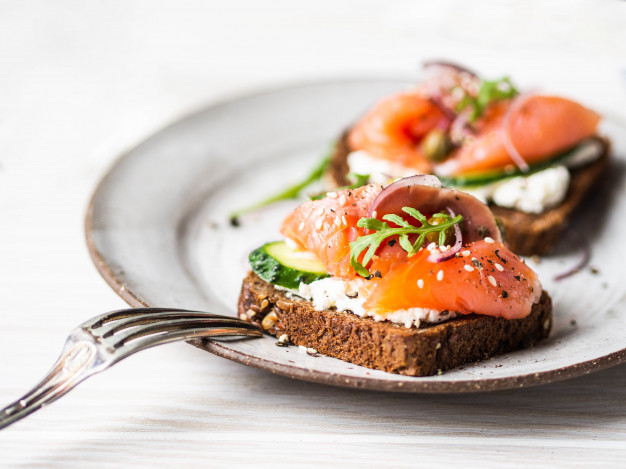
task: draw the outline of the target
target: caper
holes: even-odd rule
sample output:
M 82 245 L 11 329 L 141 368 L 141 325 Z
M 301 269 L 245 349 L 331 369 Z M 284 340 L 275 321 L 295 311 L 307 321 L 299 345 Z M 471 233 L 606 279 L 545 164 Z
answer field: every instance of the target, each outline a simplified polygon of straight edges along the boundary
M 449 227 L 444 230 L 445 236 L 444 241 L 442 245 L 452 245 L 455 241 L 455 235 L 453 227 Z M 440 232 L 429 232 L 426 236 L 426 244 L 433 242 L 439 245 L 439 238 Z M 428 224 L 435 226 L 441 225 L 447 221 L 447 219 L 443 217 L 434 216 L 428 219 Z
M 452 144 L 446 132 L 436 128 L 427 133 L 423 138 L 419 146 L 420 151 L 429 159 L 435 162 L 440 162 L 445 160 L 452 148 Z

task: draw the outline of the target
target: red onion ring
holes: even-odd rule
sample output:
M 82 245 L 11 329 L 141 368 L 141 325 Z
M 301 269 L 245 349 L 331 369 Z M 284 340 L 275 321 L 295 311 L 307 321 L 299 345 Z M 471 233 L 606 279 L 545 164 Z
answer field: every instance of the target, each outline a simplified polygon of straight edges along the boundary
M 401 209 L 407 205 L 427 214 L 437 213 L 444 208 L 448 208 L 463 216 L 462 236 L 465 242 L 471 242 L 484 239 L 487 235 L 498 242 L 502 242 L 501 234 L 491 211 L 484 203 L 467 193 L 451 189 L 443 188 L 439 179 L 431 175 L 419 175 L 400 179 L 384 188 L 378 195 L 370 206 L 368 213 L 368 218 L 379 218 L 383 215 L 388 214 L 406 215 Z M 373 217 L 375 211 L 377 216 Z
M 530 168 L 513 143 L 510 132 L 511 116 L 519 110 L 534 93 L 529 92 L 517 96 L 511 104 L 508 109 L 503 120 L 501 130 L 501 137 L 506 150 L 513 161 L 523 172 L 527 172 Z
M 475 134 L 476 130 L 469 124 L 469 112 L 463 112 L 457 116 L 455 120 L 451 124 L 449 133 L 451 138 L 454 143 L 460 145 L 462 142 L 463 138 Z
M 432 67 L 445 67 L 450 68 L 460 73 L 467 73 L 473 77 L 478 78 L 477 74 L 467 68 L 449 61 L 430 60 L 422 63 L 422 67 L 426 69 Z
M 367 217 L 370 218 L 376 218 L 373 216 L 380 204 L 385 201 L 388 196 L 398 190 L 406 187 L 407 188 L 414 185 L 428 186 L 438 188 L 443 187 L 440 181 L 436 176 L 424 174 L 402 178 L 394 182 L 383 189 L 374 200 L 369 209 Z
M 449 107 L 444 104 L 442 100 L 440 95 L 433 95 L 428 98 L 431 103 L 443 114 L 445 118 L 452 122 L 457 118 L 457 114 Z
M 570 236 L 574 238 L 573 241 L 582 252 L 582 256 L 575 265 L 563 273 L 557 275 L 552 279 L 555 281 L 560 281 L 581 271 L 589 262 L 591 255 L 591 248 L 589 243 L 585 236 L 577 230 L 571 229 L 569 231 Z
M 456 241 L 454 245 L 448 250 L 444 252 L 432 253 L 427 257 L 427 260 L 434 263 L 439 263 L 449 259 L 453 257 L 461 250 L 462 246 L 462 234 L 461 229 L 458 222 L 454 226 Z M 447 211 L 449 212 L 450 216 L 454 218 L 456 216 L 453 210 L 447 207 Z

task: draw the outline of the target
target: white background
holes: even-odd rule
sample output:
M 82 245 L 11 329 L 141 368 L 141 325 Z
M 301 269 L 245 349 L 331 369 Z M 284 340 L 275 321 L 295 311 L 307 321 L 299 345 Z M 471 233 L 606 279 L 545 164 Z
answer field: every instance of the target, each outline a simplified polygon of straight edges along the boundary
M 443 58 L 463 63 L 491 78 L 510 73 L 521 86 L 556 90 L 614 114 L 626 116 L 626 3 L 617 1 L 364 1 L 60 1 L 0 1 L 0 401 L 6 404 L 30 387 L 52 364 L 69 329 L 92 315 L 126 306 L 103 281 L 91 263 L 84 243 L 83 217 L 93 187 L 119 154 L 161 127 L 205 105 L 249 91 L 305 80 L 366 76 L 412 76 L 423 59 Z M 447 467 L 459 458 L 471 465 L 487 463 L 501 467 L 554 464 L 620 466 L 626 455 L 626 367 L 622 366 L 570 381 L 537 388 L 480 395 L 414 396 L 358 392 L 292 381 L 221 359 L 181 343 L 145 352 L 88 381 L 64 399 L 0 433 L 0 465 L 12 467 L 150 467 L 253 464 L 260 467 L 304 465 L 357 467 L 435 465 Z

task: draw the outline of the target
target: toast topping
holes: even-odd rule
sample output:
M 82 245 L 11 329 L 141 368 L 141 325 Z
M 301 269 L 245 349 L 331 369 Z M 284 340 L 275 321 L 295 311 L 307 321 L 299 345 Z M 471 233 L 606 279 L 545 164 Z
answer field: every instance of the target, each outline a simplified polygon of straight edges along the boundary
M 356 189 L 335 192 L 323 199 L 304 203 L 284 220 L 281 231 L 301 248 L 314 253 L 333 276 L 303 287 L 302 296 L 311 288 L 333 284 L 336 289 L 339 282 L 361 282 L 357 284 L 342 284 L 343 299 L 334 307 L 356 310 L 356 302 L 363 307 L 366 314 L 381 318 L 392 318 L 395 311 L 405 311 L 415 308 L 436 311 L 453 311 L 463 314 L 475 313 L 512 319 L 526 317 L 540 296 L 542 289 L 535 273 L 503 245 L 496 223 L 487 207 L 468 194 L 429 185 L 411 184 L 404 179 L 384 188 L 373 184 Z M 452 249 L 446 231 L 454 226 L 462 235 L 455 235 L 459 248 Z M 425 232 L 438 230 L 437 242 L 425 243 Z M 352 306 L 343 305 L 350 297 L 344 294 L 348 292 L 359 292 Z M 429 222 L 437 214 L 446 221 L 436 226 Z M 451 206 L 462 215 L 454 216 L 443 213 Z M 338 226 L 331 221 L 340 215 L 347 222 Z M 398 217 L 395 211 L 405 214 L 405 218 Z M 304 229 L 298 229 L 304 221 Z
M 549 160 L 595 134 L 601 117 L 593 111 L 571 100 L 559 97 L 534 94 L 520 94 L 508 78 L 491 81 L 482 79 L 465 71 L 443 66 L 435 67 L 429 66 L 430 75 L 413 90 L 392 95 L 381 100 L 348 133 L 349 148 L 353 151 L 363 151 L 375 158 L 383 159 L 422 172 L 434 172 L 440 175 L 455 176 L 517 167 L 526 173 L 533 164 Z
M 412 89 L 386 97 L 376 104 L 346 135 L 348 170 L 370 175 L 370 181 L 378 182 L 390 177 L 402 177 L 417 173 L 433 173 L 445 179 L 446 185 L 469 191 L 486 203 L 530 213 L 541 213 L 563 202 L 569 187 L 569 172 L 560 167 L 554 171 L 546 171 L 558 165 L 568 167 L 569 153 L 585 154 L 586 164 L 602 155 L 603 146 L 596 136 L 601 115 L 569 99 L 532 93 L 520 94 L 509 79 L 486 80 L 463 68 L 443 63 L 425 64 L 425 79 Z M 588 148 L 595 141 L 595 150 Z

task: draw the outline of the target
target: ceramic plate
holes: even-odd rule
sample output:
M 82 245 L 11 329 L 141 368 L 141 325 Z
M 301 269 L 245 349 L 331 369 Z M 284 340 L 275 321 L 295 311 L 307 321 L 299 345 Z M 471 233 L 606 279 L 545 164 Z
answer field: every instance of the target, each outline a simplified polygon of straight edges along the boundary
M 394 79 L 306 84 L 263 92 L 209 107 L 168 127 L 122 156 L 98 186 L 89 208 L 86 223 L 87 240 L 92 257 L 107 282 L 132 306 L 144 305 L 182 307 L 235 315 L 240 283 L 247 270 L 247 253 L 264 242 L 278 239 L 278 222 L 297 202 L 282 202 L 242 218 L 240 227 L 230 226 L 227 214 L 271 194 L 306 175 L 328 149 L 337 135 L 375 100 L 408 84 Z M 570 236 L 565 236 L 554 254 L 533 265 L 554 300 L 555 321 L 551 337 L 536 346 L 430 377 L 412 378 L 367 369 L 327 357 L 312 357 L 294 347 L 275 347 L 276 338 L 195 343 L 211 352 L 239 362 L 295 378 L 343 386 L 409 392 L 458 392 L 501 389 L 543 383 L 591 372 L 624 361 L 626 354 L 625 284 L 622 255 L 626 212 L 626 190 L 623 183 L 625 146 L 625 128 L 614 119 L 605 120 L 602 131 L 613 139 L 615 158 L 605 183 L 600 185 L 573 222 L 574 227 L 592 241 L 593 254 L 590 267 L 558 283 L 552 277 L 576 263 L 582 253 Z

